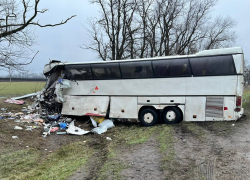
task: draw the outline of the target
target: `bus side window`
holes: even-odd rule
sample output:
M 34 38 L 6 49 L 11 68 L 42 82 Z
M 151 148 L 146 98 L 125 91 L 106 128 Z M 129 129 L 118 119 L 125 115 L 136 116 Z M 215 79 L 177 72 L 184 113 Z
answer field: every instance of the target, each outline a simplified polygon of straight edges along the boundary
M 216 56 L 204 57 L 200 57 L 190 58 L 190 62 L 192 69 L 193 75 L 196 76 L 201 76 L 208 75 L 206 76 L 213 75 L 232 75 L 236 74 L 236 72 L 234 68 L 234 63 L 231 55 L 224 55 L 222 56 Z
M 190 69 L 188 63 L 188 59 L 176 59 L 174 60 L 161 60 L 153 61 L 153 67 L 155 72 L 155 76 L 158 77 L 172 77 L 187 76 L 191 76 Z
M 65 66 L 66 74 L 68 79 L 73 80 L 84 80 L 93 79 L 90 68 L 90 65 L 71 65 L 69 66 Z
M 121 76 L 119 68 L 119 63 L 104 63 L 102 64 L 93 64 L 91 65 L 93 73 L 94 80 L 95 79 L 117 79 L 121 78 Z
M 123 79 L 124 78 L 149 78 L 153 77 L 153 73 L 152 68 L 151 61 L 140 61 L 138 62 L 126 62 L 120 63 L 120 65 Z

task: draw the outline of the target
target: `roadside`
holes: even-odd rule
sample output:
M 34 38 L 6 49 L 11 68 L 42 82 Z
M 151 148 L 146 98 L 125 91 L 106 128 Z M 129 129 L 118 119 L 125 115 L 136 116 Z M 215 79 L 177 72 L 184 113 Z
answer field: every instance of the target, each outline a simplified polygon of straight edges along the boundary
M 141 127 L 138 122 L 115 122 L 115 127 L 100 135 L 94 134 L 89 134 L 81 136 L 52 134 L 46 138 L 42 137 L 43 127 L 41 126 L 31 131 L 21 130 L 13 130 L 17 123 L 10 119 L 0 119 L 0 179 L 78 179 L 160 179 L 175 179 L 179 180 L 190 179 L 206 179 L 210 180 L 215 179 L 250 179 L 250 118 L 249 110 L 250 108 L 250 91 L 246 91 L 244 96 L 247 100 L 243 103 L 247 117 L 243 118 L 238 121 L 222 122 L 185 122 L 175 125 L 168 125 L 162 124 L 152 127 Z M 85 129 L 92 127 L 89 121 L 79 120 L 74 124 Z M 9 110 L 17 111 L 21 110 L 24 105 L 10 105 L 0 102 L 0 106 L 8 106 Z M 12 139 L 14 135 L 18 136 L 18 139 Z M 33 102 L 27 101 L 27 105 Z M 112 140 L 107 140 L 108 136 Z

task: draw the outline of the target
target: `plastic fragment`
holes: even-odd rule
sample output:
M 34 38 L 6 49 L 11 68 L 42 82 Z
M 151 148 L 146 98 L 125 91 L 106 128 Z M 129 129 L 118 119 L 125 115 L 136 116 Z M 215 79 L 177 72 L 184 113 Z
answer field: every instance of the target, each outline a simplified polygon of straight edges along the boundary
M 112 140 L 110 137 L 106 137 L 106 140 Z
M 60 129 L 57 127 L 52 127 L 50 130 L 50 132 L 55 132 Z
M 108 119 L 105 120 L 97 126 L 99 126 L 100 127 L 105 126 L 108 128 L 106 129 L 114 127 L 114 125 L 112 121 Z
M 63 135 L 67 133 L 65 132 L 58 132 L 55 134 L 59 135 Z
M 18 130 L 22 130 L 24 128 L 17 126 L 16 125 L 14 129 Z
M 83 135 L 89 133 L 89 131 L 86 131 L 80 128 L 75 126 L 74 123 L 74 121 L 72 121 L 69 125 L 68 129 L 66 131 L 67 133 L 77 135 Z
M 93 126 L 96 127 L 97 127 L 97 122 L 90 116 L 91 121 Z
M 101 134 L 107 131 L 107 127 L 105 126 L 101 126 L 103 127 L 97 127 L 91 130 L 91 132 L 99 134 Z
M 60 129 L 66 129 L 67 125 L 67 123 L 60 123 Z

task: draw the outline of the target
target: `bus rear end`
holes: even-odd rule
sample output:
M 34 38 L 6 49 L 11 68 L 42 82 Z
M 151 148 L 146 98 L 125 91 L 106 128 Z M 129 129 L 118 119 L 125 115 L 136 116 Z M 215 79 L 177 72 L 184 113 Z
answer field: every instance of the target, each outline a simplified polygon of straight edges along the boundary
M 242 52 L 241 54 L 239 54 L 233 55 L 233 57 L 237 74 L 237 87 L 235 101 L 235 110 L 234 108 L 235 114 L 235 118 L 236 120 L 243 116 L 244 110 L 244 108 L 242 108 L 243 95 L 244 83 L 244 78 L 243 74 L 244 70 L 244 56 Z

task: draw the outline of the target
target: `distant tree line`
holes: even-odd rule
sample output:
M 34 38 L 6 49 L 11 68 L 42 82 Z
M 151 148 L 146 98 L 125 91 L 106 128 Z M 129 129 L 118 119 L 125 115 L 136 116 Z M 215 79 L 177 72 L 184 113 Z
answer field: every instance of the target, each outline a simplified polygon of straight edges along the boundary
M 90 45 L 85 44 L 80 47 L 92 50 L 97 53 L 99 58 L 103 60 L 114 60 L 127 59 L 142 58 L 180 54 L 181 55 L 195 53 L 201 50 L 218 48 L 231 46 L 234 42 L 236 38 L 236 34 L 234 28 L 236 23 L 231 17 L 218 17 L 212 18 L 211 14 L 217 2 L 216 0 L 91 0 L 90 2 L 99 6 L 100 10 L 100 18 L 92 18 L 88 20 L 90 27 L 88 30 L 92 41 Z

